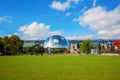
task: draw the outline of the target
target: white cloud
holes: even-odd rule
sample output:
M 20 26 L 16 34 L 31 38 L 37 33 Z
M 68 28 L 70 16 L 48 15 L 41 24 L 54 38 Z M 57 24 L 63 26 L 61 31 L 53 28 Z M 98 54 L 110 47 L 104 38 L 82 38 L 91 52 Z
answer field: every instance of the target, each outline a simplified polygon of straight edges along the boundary
M 78 20 L 80 24 L 81 25 L 85 26 L 86 25 L 90 26 L 92 30 L 93 29 L 95 31 L 97 31 L 100 38 L 120 38 L 119 36 L 120 34 L 120 6 L 116 7 L 114 10 L 108 11 L 103 8 L 104 7 L 99 6 L 98 7 L 94 7 L 84 12 L 82 16 L 80 16 Z
M 76 22 L 78 22 L 80 20 L 76 18 L 72 18 L 74 19 L 71 21 Z
M 97 0 L 93 0 L 93 5 L 95 8 Z
M 83 12 L 88 8 L 86 6 L 80 11 Z
M 15 31 L 14 35 L 18 35 L 17 31 L 16 33 Z
M 70 8 L 70 3 L 68 2 L 60 3 L 62 2 L 53 1 L 50 7 L 57 10 L 61 11 L 65 11 L 66 9 Z
M 6 36 L 10 37 L 13 35 L 9 34 Z
M 66 0 L 69 2 L 74 2 L 76 4 L 80 1 L 78 0 Z
M 59 11 L 64 11 L 70 8 L 71 8 L 71 4 L 73 1 L 76 5 L 79 1 L 80 0 L 66 0 L 68 1 L 61 3 L 63 2 L 57 1 L 53 1 L 51 5 L 49 6 L 53 9 L 55 9 Z
M 48 35 L 49 34 L 49 30 L 50 26 L 48 25 L 43 24 L 45 23 L 40 23 L 34 22 L 28 25 L 21 26 L 18 30 L 19 31 L 23 33 L 25 39 L 26 38 L 33 38 L 40 37 L 43 36 L 41 37 Z
M 73 13 L 69 12 L 65 14 L 65 16 L 69 16 Z
M 14 34 L 21 36 L 22 39 L 29 40 L 43 39 L 44 39 L 49 36 L 52 35 L 61 35 L 62 33 L 62 32 L 58 30 L 54 31 L 50 31 L 50 25 L 45 25 L 44 23 L 40 23 L 34 22 L 28 25 L 26 25 L 19 27 L 18 32 Z M 20 34 L 20 32 L 21 32 L 21 33 Z
M 62 35 L 62 32 L 60 31 L 53 31 L 49 32 L 49 35 Z
M 66 39 L 71 40 L 81 40 L 92 39 L 93 37 L 93 35 L 82 35 L 80 36 L 70 36 L 66 37 Z
M 4 22 L 11 23 L 12 23 L 12 17 L 10 16 L 4 16 L 0 17 L 0 23 Z

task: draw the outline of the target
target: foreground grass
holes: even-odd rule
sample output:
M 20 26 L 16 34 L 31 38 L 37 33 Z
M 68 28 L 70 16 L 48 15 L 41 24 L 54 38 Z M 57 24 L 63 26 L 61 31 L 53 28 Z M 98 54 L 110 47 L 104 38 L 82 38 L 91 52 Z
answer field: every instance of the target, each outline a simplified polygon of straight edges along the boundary
M 66 56 L 62 55 L 60 56 L 1 56 L 0 59 L 0 80 L 120 80 L 120 56 Z

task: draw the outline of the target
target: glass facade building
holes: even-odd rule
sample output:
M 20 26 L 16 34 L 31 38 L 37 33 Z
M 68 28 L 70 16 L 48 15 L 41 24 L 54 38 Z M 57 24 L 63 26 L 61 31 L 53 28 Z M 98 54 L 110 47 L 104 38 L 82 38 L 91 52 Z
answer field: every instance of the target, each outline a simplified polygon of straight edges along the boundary
M 62 36 L 58 35 L 54 35 L 49 37 L 45 40 L 44 45 L 44 47 L 47 48 L 69 48 L 69 42 Z
M 34 46 L 39 46 L 40 45 L 45 47 L 43 48 L 45 48 L 49 51 L 56 48 L 62 49 L 66 49 L 73 50 L 70 48 L 74 48 L 74 46 L 78 46 L 77 47 L 79 51 L 79 48 L 80 44 L 85 40 L 67 40 L 62 36 L 58 35 L 54 35 L 49 37 L 45 40 L 24 40 L 23 49 L 24 52 L 26 49 L 26 48 Z M 114 50 L 114 46 L 113 43 L 115 40 L 116 39 L 107 40 L 103 39 L 100 39 L 96 40 L 91 40 L 91 42 L 93 45 L 92 49 L 99 51 L 101 50 L 99 49 Z M 76 48 L 75 51 L 77 51 Z
M 64 45 L 62 46 L 67 48 L 69 43 L 69 45 L 72 44 L 80 44 L 83 43 L 81 42 L 85 40 L 67 40 L 63 37 L 64 41 L 61 42 L 61 41 L 59 43 L 55 43 L 57 42 L 57 40 L 54 40 L 55 41 L 51 43 L 49 42 L 51 42 L 50 39 L 52 39 L 53 40 L 53 39 L 54 38 L 50 37 L 45 40 L 23 40 L 24 42 L 23 47 L 32 47 L 34 44 L 35 46 L 39 45 L 43 46 L 48 43 L 51 44 L 55 45 L 57 46 L 53 46 L 56 47 L 58 46 L 59 48 L 60 46 L 59 47 L 58 44 L 63 44 Z M 91 40 L 92 43 L 97 44 L 105 44 L 110 45 L 116 40 Z M 60 37 L 58 41 L 61 40 L 61 39 L 63 38 L 60 39 Z M 47 44 L 46 46 L 48 46 Z M 57 38 L 57 37 L 56 36 L 56 38 Z

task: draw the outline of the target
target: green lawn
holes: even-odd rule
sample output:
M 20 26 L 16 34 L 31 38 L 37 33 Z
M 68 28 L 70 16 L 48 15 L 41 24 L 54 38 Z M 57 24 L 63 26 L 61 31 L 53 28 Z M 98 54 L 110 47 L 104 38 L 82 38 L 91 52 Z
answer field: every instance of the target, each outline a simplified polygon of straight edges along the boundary
M 0 80 L 120 80 L 120 56 L 83 56 L 69 56 L 61 55 L 55 56 L 51 55 L 39 56 L 40 55 L 36 56 L 35 55 L 33 56 L 0 56 Z

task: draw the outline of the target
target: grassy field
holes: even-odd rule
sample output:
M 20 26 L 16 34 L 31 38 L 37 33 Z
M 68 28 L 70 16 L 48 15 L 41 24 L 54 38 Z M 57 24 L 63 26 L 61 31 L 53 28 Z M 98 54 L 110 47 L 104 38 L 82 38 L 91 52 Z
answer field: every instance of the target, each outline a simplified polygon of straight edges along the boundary
M 61 55 L 53 56 L 48 55 L 44 56 L 37 56 L 33 55 L 35 56 L 0 56 L 0 80 L 120 80 L 120 56 L 83 56 L 69 56 Z

